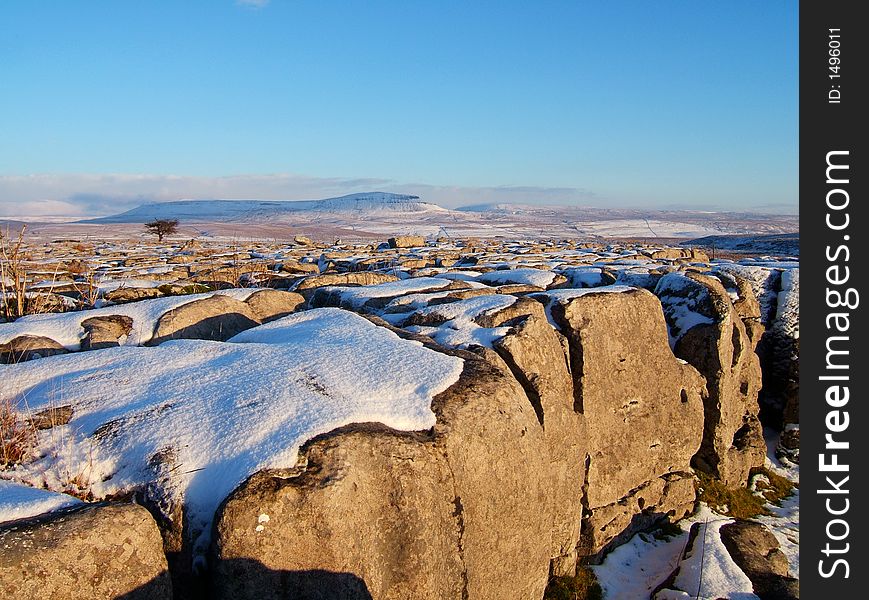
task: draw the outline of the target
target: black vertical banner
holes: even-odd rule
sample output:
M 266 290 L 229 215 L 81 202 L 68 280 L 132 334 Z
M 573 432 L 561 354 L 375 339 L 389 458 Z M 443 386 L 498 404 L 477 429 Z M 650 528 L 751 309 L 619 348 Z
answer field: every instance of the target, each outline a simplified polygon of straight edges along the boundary
M 800 325 L 800 424 L 801 436 L 800 535 L 800 582 L 802 598 L 866 598 L 869 570 L 866 560 L 867 536 L 866 487 L 869 476 L 869 416 L 866 409 L 869 362 L 865 336 L 866 312 L 869 295 L 866 284 L 865 247 L 869 240 L 869 218 L 866 213 L 867 146 L 867 76 L 869 68 L 866 52 L 869 25 L 858 14 L 861 3 L 817 0 L 800 2 L 800 224 L 801 246 Z

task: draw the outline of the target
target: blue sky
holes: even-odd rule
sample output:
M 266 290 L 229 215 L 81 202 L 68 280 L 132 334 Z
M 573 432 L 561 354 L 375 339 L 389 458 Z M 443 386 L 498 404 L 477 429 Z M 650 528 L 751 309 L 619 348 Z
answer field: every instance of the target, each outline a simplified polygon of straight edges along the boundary
M 198 197 L 304 199 L 375 189 L 411 192 L 451 207 L 491 200 L 604 206 L 679 207 L 797 212 L 797 2 L 736 0 L 533 2 L 327 2 L 314 0 L 89 2 L 6 0 L 0 12 L 0 215 L 107 213 L 143 201 Z

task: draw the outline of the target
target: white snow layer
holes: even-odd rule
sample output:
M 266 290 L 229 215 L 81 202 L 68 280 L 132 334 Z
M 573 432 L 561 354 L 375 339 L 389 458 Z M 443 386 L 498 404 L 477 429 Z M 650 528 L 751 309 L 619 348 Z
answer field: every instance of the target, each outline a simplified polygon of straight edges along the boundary
M 464 361 L 427 349 L 346 310 L 327 308 L 298 313 L 241 333 L 230 342 L 175 340 L 156 347 L 121 347 L 49 357 L 21 364 L 0 366 L 4 396 L 19 401 L 19 410 L 37 411 L 51 406 L 72 405 L 73 420 L 62 429 L 75 441 L 59 452 L 51 448 L 54 430 L 41 433 L 39 453 L 46 457 L 12 472 L 12 476 L 37 486 L 64 487 L 55 473 L 86 473 L 96 498 L 155 480 L 155 467 L 148 462 L 159 453 L 171 460 L 170 494 L 185 502 L 192 529 L 199 537 L 193 549 L 200 554 L 207 548 L 211 520 L 219 503 L 252 473 L 265 468 L 289 468 L 296 464 L 298 447 L 308 439 L 349 423 L 378 422 L 399 430 L 424 430 L 435 425 L 431 399 L 458 380 Z
M 730 599 L 735 600 L 756 600 L 757 596 L 753 592 L 753 585 L 748 577 L 735 563 L 723 543 L 719 530 L 723 525 L 734 521 L 716 514 L 704 505 L 694 520 L 699 523 L 699 532 L 686 558 L 681 562 L 678 573 L 670 589 L 664 590 L 655 595 L 655 600 L 685 600 L 695 598 L 702 600 Z
M 670 346 L 673 348 L 680 338 L 689 330 L 697 325 L 714 323 L 711 318 L 697 310 L 708 297 L 708 292 L 703 285 L 680 273 L 669 273 L 660 279 L 654 292 L 660 299 L 667 323 Z
M 517 268 L 519 269 L 499 270 L 487 272 L 478 277 L 476 281 L 491 285 L 516 284 L 531 285 L 544 288 L 551 284 L 554 281 L 556 274 L 551 271 L 532 268 Z
M 584 266 L 582 267 L 575 267 L 563 269 L 560 273 L 565 276 L 573 287 L 578 288 L 583 288 L 601 286 L 603 282 L 603 270 L 599 267 Z
M 171 310 L 194 301 L 216 295 L 228 296 L 241 301 L 245 300 L 258 289 L 247 288 L 243 289 L 231 289 L 208 293 L 166 297 L 108 306 L 102 308 L 62 313 L 52 313 L 24 316 L 10 323 L 0 324 L 0 345 L 22 335 L 43 336 L 54 340 L 70 350 L 79 350 L 85 332 L 81 325 L 83 321 L 93 317 L 116 315 L 128 316 L 133 319 L 132 330 L 123 344 L 128 345 L 139 345 L 148 342 L 153 336 L 155 326 L 160 317 Z
M 368 301 L 374 298 L 387 298 L 412 293 L 427 292 L 446 287 L 450 285 L 450 281 L 440 278 L 419 277 L 373 285 L 352 287 L 348 286 L 330 286 L 323 289 L 339 292 L 343 302 L 355 308 L 361 307 Z
M 437 327 L 419 326 L 409 326 L 407 330 L 429 336 L 440 344 L 449 347 L 466 349 L 474 345 L 491 348 L 493 343 L 509 332 L 510 327 L 483 328 L 474 321 L 477 317 L 499 311 L 511 306 L 518 300 L 515 296 L 495 294 L 475 297 L 455 302 L 430 306 L 416 312 L 421 315 L 435 315 L 446 321 Z
M 77 498 L 65 494 L 48 491 L 9 481 L 0 480 L 0 523 L 7 521 L 30 517 L 82 503 Z
M 781 277 L 781 290 L 778 296 L 778 300 L 773 328 L 787 337 L 799 339 L 799 268 L 782 271 Z

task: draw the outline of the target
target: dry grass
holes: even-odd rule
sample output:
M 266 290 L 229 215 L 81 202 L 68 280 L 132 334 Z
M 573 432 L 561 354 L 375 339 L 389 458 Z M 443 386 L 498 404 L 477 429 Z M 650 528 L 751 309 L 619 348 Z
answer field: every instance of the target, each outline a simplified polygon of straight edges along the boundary
M 8 322 L 25 314 L 26 294 L 26 273 L 24 265 L 24 254 L 22 247 L 26 226 L 22 226 L 16 238 L 12 236 L 8 227 L 5 232 L 0 231 L 0 308 L 3 316 Z
M 778 504 L 793 493 L 794 484 L 785 478 L 778 475 L 765 468 L 765 467 L 752 469 L 750 477 L 755 480 L 759 495 L 746 487 L 731 488 L 703 473 L 699 473 L 699 500 L 704 502 L 715 510 L 731 517 L 743 519 L 751 519 L 758 516 L 771 514 L 766 503 Z M 762 479 L 758 480 L 758 476 L 765 477 L 769 484 Z
M 593 571 L 589 568 L 584 566 L 578 566 L 576 576 L 558 577 L 551 577 L 544 594 L 544 600 L 601 600 L 603 596 L 602 590 Z
M 13 405 L 11 398 L 0 400 L 0 469 L 7 468 L 22 462 L 34 447 L 36 442 L 36 430 L 30 422 L 22 417 Z

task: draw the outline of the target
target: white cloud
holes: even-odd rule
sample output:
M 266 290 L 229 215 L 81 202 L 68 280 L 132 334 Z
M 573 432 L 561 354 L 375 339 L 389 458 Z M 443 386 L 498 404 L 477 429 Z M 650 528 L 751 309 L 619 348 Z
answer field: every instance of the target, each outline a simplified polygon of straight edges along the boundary
M 442 186 L 427 184 L 402 183 L 382 178 L 328 178 L 289 174 L 242 175 L 211 177 L 168 175 L 101 174 L 36 174 L 23 176 L 0 176 L 0 217 L 49 216 L 85 217 L 115 214 L 145 203 L 187 199 L 224 199 L 305 200 L 325 198 L 366 191 L 385 191 L 414 194 L 428 201 L 450 207 L 489 202 L 513 202 L 547 204 L 590 204 L 595 195 L 587 190 L 575 188 L 500 186 L 480 187 Z
M 263 8 L 269 4 L 270 0 L 236 0 L 236 4 L 242 6 L 259 9 Z

